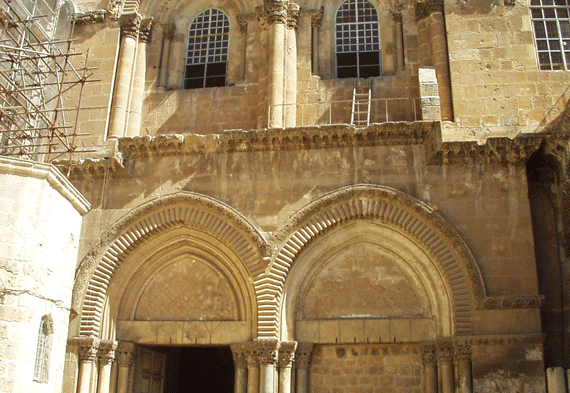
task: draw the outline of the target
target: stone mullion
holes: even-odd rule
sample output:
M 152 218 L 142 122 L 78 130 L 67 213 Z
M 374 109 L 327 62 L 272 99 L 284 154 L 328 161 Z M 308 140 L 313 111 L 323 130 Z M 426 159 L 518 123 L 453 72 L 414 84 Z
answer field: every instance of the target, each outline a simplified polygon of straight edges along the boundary
M 439 392 L 443 393 L 454 393 L 454 350 L 450 341 L 446 340 L 437 341 L 437 364 L 440 386 Z
M 116 357 L 118 366 L 117 389 L 117 393 L 128 393 L 129 387 L 130 372 L 135 359 L 136 351 L 136 344 L 128 342 L 120 342 L 117 347 L 116 353 Z
M 279 342 L 275 339 L 259 339 L 254 341 L 258 355 L 259 363 L 259 371 L 260 375 L 259 390 L 260 393 L 274 393 L 274 379 L 278 357 Z
M 113 341 L 101 341 L 98 352 L 99 366 L 98 393 L 110 393 L 111 381 L 111 371 L 112 367 L 115 357 L 115 351 L 117 346 L 117 342 Z
M 139 14 L 123 14 L 120 19 L 121 27 L 121 39 L 113 99 L 112 103 L 108 137 L 111 138 L 120 138 L 124 136 L 129 102 L 132 74 L 138 36 L 141 22 L 141 18 Z
M 295 351 L 297 347 L 297 342 L 281 342 L 279 346 L 278 357 L 279 372 L 278 387 L 278 393 L 291 393 L 292 375 L 292 367 L 295 356 Z
M 248 379 L 247 382 L 247 393 L 259 393 L 260 372 L 259 367 L 258 353 L 253 342 L 246 343 L 245 353 L 247 364 Z
M 458 345 L 455 350 L 455 356 L 458 369 L 457 371 L 458 373 L 459 388 L 461 393 L 473 393 L 473 388 L 471 358 L 471 347 L 466 345 Z
M 132 92 L 131 97 L 128 123 L 126 129 L 126 137 L 138 136 L 140 133 L 144 95 L 144 90 L 146 78 L 146 49 L 151 40 L 152 28 L 152 18 L 142 19 L 138 39 L 137 49 L 133 79 Z
M 309 370 L 313 345 L 312 343 L 298 343 L 295 355 L 296 377 L 296 393 L 308 393 L 308 388 Z
M 234 393 L 247 393 L 247 381 L 248 377 L 247 368 L 246 345 L 243 343 L 235 343 L 230 345 L 231 346 L 235 367 L 235 372 Z
M 170 54 L 171 42 L 174 35 L 175 27 L 173 23 L 162 25 L 162 41 L 161 56 L 159 74 L 159 78 L 158 87 L 166 89 L 168 86 L 168 73 Z
M 438 391 L 437 359 L 436 352 L 436 348 L 434 344 L 424 344 L 422 347 L 422 356 L 424 375 L 424 393 L 437 393 Z
M 76 340 L 78 347 L 79 369 L 77 393 L 91 393 L 91 381 L 93 370 L 94 362 L 97 357 L 97 352 L 101 341 L 97 338 L 91 337 L 83 337 Z

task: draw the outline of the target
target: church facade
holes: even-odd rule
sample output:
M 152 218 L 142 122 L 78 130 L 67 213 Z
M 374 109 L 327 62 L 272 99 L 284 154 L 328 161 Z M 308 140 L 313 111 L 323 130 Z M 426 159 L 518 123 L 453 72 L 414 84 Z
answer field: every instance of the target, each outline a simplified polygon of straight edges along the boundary
M 51 6 L 65 11 L 73 28 L 74 49 L 89 53 L 96 82 L 85 85 L 81 97 L 83 107 L 76 120 L 83 148 L 71 160 L 35 161 L 0 156 L 0 245 L 0 392 L 101 393 L 175 393 L 201 389 L 230 393 L 533 392 L 569 392 L 570 350 L 568 236 L 570 229 L 568 174 L 570 71 L 570 1 L 566 0 L 299 0 L 187 0 L 78 2 Z M 3 22 L 1 34 L 10 34 L 10 25 Z

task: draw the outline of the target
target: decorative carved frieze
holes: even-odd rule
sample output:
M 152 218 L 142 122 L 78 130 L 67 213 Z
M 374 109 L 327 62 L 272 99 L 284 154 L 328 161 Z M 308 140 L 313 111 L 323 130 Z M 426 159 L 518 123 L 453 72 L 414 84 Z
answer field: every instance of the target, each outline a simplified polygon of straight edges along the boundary
M 490 310 L 497 309 L 539 309 L 545 296 L 539 295 L 522 295 L 518 296 L 509 296 L 491 297 L 487 297 L 477 305 L 479 309 L 486 309 Z
M 462 336 L 456 337 L 455 341 L 456 345 L 467 345 L 471 346 L 480 345 L 521 345 L 528 344 L 532 345 L 537 344 L 541 344 L 544 340 L 544 335 L 540 333 L 534 333 L 534 334 L 488 335 L 480 335 Z
M 279 341 L 276 339 L 258 339 L 254 341 L 254 342 L 257 353 L 258 359 L 260 365 L 274 365 L 277 363 L 278 357 Z
M 91 179 L 112 178 L 127 178 L 132 177 L 132 175 L 123 164 L 123 156 L 119 154 L 109 158 L 88 159 L 77 162 L 73 162 L 70 169 L 69 176 L 71 180 Z M 63 173 L 67 173 L 70 164 L 68 160 L 59 160 L 53 162 Z
M 128 13 L 126 14 L 122 14 L 119 19 L 121 31 L 121 35 L 129 37 L 137 38 L 141 25 L 142 18 L 140 14 L 136 13 Z
M 140 28 L 138 37 L 140 42 L 146 43 L 150 43 L 152 38 L 152 36 L 153 18 L 146 18 L 141 20 Z
M 287 342 L 285 341 L 280 343 L 278 351 L 278 363 L 279 367 L 291 367 L 293 362 L 295 358 L 295 352 L 297 348 L 297 342 Z
M 123 1 L 125 0 L 111 0 L 109 3 L 108 9 L 109 15 L 111 19 L 115 20 L 119 19 L 120 13 L 122 9 Z
M 129 342 L 119 342 L 117 346 L 116 353 L 116 359 L 119 366 L 130 366 L 133 364 L 136 357 L 137 348 L 136 344 Z
M 105 21 L 105 17 L 107 13 L 107 10 L 102 9 L 100 10 L 94 10 L 76 14 L 74 15 L 73 20 L 77 25 L 84 24 L 90 24 L 101 23 Z
M 114 361 L 118 344 L 118 342 L 113 340 L 102 340 L 99 345 L 98 356 L 100 362 L 107 364 L 111 363 Z
M 308 369 L 310 365 L 313 347 L 313 343 L 300 342 L 302 343 L 298 343 L 297 348 L 295 354 L 295 364 L 296 368 L 301 369 Z
M 246 368 L 248 364 L 247 355 L 247 347 L 246 343 L 231 343 L 230 347 L 232 351 L 235 367 L 237 369 L 242 369 Z

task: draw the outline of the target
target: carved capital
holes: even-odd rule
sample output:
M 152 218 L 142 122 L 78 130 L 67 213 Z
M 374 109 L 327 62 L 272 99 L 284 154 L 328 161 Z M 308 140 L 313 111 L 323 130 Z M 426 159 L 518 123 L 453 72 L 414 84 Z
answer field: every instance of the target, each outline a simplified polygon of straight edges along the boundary
M 99 346 L 98 357 L 100 362 L 108 364 L 112 363 L 114 361 L 117 347 L 118 343 L 112 340 L 102 340 Z
M 257 367 L 259 366 L 258 357 L 258 351 L 256 346 L 254 342 L 249 342 L 244 344 L 245 350 L 245 355 L 248 367 L 253 368 Z
M 173 37 L 176 29 L 174 23 L 162 23 L 161 26 L 163 36 L 163 40 L 171 40 Z
M 77 25 L 82 24 L 89 24 L 102 23 L 105 19 L 105 15 L 107 14 L 107 10 L 102 9 L 100 10 L 94 10 L 76 14 L 74 15 L 73 20 Z
M 437 354 L 437 358 L 439 362 L 448 362 L 453 361 L 454 357 L 454 349 L 452 344 L 450 340 L 443 339 L 436 342 Z
M 119 19 L 119 17 L 122 7 L 123 0 L 111 0 L 109 3 L 108 9 L 109 15 L 111 19 L 115 20 Z
M 470 361 L 471 359 L 472 352 L 471 350 L 471 346 L 467 345 L 456 345 L 455 350 L 455 358 L 459 361 Z
M 415 15 L 417 21 L 424 19 L 430 16 L 432 13 L 439 12 L 444 13 L 444 7 L 443 0 L 424 0 L 416 2 L 415 9 Z
M 137 13 L 128 13 L 120 16 L 119 21 L 120 21 L 121 35 L 130 37 L 137 38 L 141 25 L 141 15 Z
M 295 358 L 295 351 L 297 347 L 297 342 L 281 342 L 279 346 L 278 355 L 278 363 L 279 367 L 291 367 L 293 362 Z
M 324 9 L 322 8 L 319 10 L 310 10 L 311 18 L 311 24 L 312 26 L 317 28 L 321 26 Z
M 284 24 L 287 23 L 289 0 L 265 0 L 264 4 L 265 8 L 265 13 L 269 24 L 278 23 Z
M 425 366 L 426 365 L 437 365 L 436 347 L 434 343 L 423 343 L 421 346 L 422 356 L 422 360 Z
M 241 14 L 236 16 L 237 22 L 240 28 L 240 32 L 244 34 L 247 33 L 247 29 L 249 21 L 249 20 L 251 17 L 251 15 L 249 14 Z
M 288 28 L 296 29 L 298 28 L 298 24 L 300 13 L 300 6 L 294 3 L 289 3 L 287 15 L 287 24 Z
M 278 357 L 279 341 L 276 339 L 258 339 L 254 341 L 258 356 L 259 364 L 262 365 L 276 365 Z
M 142 20 L 141 21 L 140 28 L 138 37 L 140 42 L 146 43 L 150 43 L 152 38 L 152 36 L 153 18 L 146 18 Z
M 72 344 L 78 345 L 78 356 L 81 361 L 88 362 L 92 362 L 96 359 L 100 343 L 100 339 L 95 337 L 80 337 L 73 339 Z
M 245 343 L 231 343 L 230 347 L 232 351 L 234 362 L 236 369 L 242 369 L 246 368 L 248 363 L 247 358 L 247 347 Z
M 297 369 L 308 369 L 310 365 L 312 352 L 313 348 L 313 343 L 298 343 L 295 355 L 295 364 Z
M 117 362 L 119 366 L 131 366 L 134 362 L 136 355 L 137 348 L 136 344 L 129 342 L 119 342 L 116 351 L 116 356 Z

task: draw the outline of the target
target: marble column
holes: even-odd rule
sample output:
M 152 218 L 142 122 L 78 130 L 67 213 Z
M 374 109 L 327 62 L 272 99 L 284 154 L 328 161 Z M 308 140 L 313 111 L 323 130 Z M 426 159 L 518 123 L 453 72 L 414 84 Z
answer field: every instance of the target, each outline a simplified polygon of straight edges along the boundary
M 100 339 L 93 337 L 82 337 L 75 340 L 78 346 L 79 370 L 77 392 L 80 393 L 91 393 L 91 384 L 94 362 L 97 356 L 98 349 L 100 344 Z
M 125 131 L 129 101 L 132 75 L 138 35 L 141 22 L 141 16 L 137 13 L 124 14 L 120 17 L 121 33 L 121 39 L 113 97 L 109 127 L 108 138 L 120 138 L 125 135 Z
M 312 63 L 311 61 L 312 74 L 318 74 L 319 65 L 318 62 L 318 47 L 319 31 L 322 21 L 323 11 L 322 9 L 317 11 L 313 11 L 311 18 L 312 34 L 312 52 L 311 56 Z
M 278 377 L 278 393 L 291 393 L 292 389 L 292 367 L 295 356 L 295 351 L 297 347 L 297 342 L 281 342 L 279 346 L 278 355 L 279 376 Z
M 440 340 L 436 343 L 437 349 L 437 365 L 439 376 L 440 387 L 439 391 L 442 393 L 454 393 L 455 389 L 454 384 L 454 350 L 450 340 Z
M 472 393 L 473 391 L 472 371 L 471 356 L 471 347 L 467 345 L 458 345 L 455 350 L 455 355 L 456 359 L 459 385 L 459 393 Z
M 285 127 L 296 127 L 297 99 L 297 37 L 296 37 L 299 19 L 299 5 L 290 2 L 288 9 L 286 37 L 286 67 L 285 80 L 286 84 L 285 93 Z
M 433 64 L 436 70 L 438 81 L 441 109 L 442 120 L 453 121 L 451 89 L 451 83 L 449 69 L 447 44 L 443 8 L 443 2 L 440 7 L 436 12 L 431 13 L 429 22 Z
M 269 127 L 283 128 L 284 85 L 285 63 L 285 42 L 287 18 L 289 2 L 288 0 L 265 0 L 265 5 L 269 26 L 269 58 L 268 87 Z
M 159 74 L 159 78 L 158 87 L 162 89 L 168 89 L 168 74 L 170 54 L 171 42 L 174 35 L 175 27 L 174 23 L 162 24 L 162 41 L 161 56 Z
M 296 377 L 296 393 L 308 393 L 309 371 L 313 347 L 313 343 L 298 343 L 295 355 Z
M 136 344 L 128 342 L 120 342 L 117 347 L 116 354 L 116 358 L 118 366 L 117 389 L 117 393 L 128 393 L 129 383 L 130 370 L 134 362 L 136 354 Z
M 259 393 L 259 384 L 260 380 L 258 354 L 256 347 L 254 342 L 248 342 L 245 346 L 248 373 L 247 386 L 247 393 Z
M 117 347 L 117 342 L 110 340 L 105 340 L 100 343 L 98 354 L 99 364 L 99 371 L 98 386 L 97 393 L 110 393 L 111 383 L 111 373 L 113 362 L 115 358 L 115 351 Z
M 142 19 L 138 37 L 138 42 L 136 58 L 134 70 L 133 82 L 129 110 L 129 117 L 126 129 L 126 137 L 139 136 L 140 132 L 144 95 L 144 91 L 146 79 L 146 49 L 151 40 L 153 18 Z
M 259 372 L 260 376 L 259 389 L 259 393 L 274 393 L 274 378 L 276 370 L 276 366 L 278 357 L 279 341 L 276 339 L 258 339 L 254 341 L 257 350 L 259 362 Z
M 247 393 L 247 368 L 246 345 L 243 343 L 234 343 L 230 346 L 232 351 L 234 362 L 235 368 L 235 372 L 234 393 Z
M 425 393 L 437 393 L 438 391 L 437 359 L 436 352 L 436 346 L 432 343 L 426 343 L 422 345 L 422 356 L 424 376 L 424 383 Z

